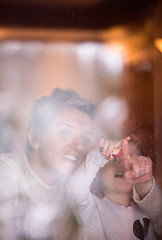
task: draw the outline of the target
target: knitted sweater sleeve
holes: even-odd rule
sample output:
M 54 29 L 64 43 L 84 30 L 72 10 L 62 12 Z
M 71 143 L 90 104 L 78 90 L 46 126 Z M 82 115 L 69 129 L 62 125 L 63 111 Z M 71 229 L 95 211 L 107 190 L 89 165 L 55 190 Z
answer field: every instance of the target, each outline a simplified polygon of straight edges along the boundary
M 13 204 L 14 202 L 15 196 L 17 196 L 17 187 L 15 183 L 16 176 L 13 167 L 8 163 L 7 159 L 1 159 L 1 156 L 0 159 L 0 239 L 3 240 L 16 240 L 15 228 L 14 226 L 15 222 L 13 210 L 14 210 Z
M 99 169 L 104 166 L 107 162 L 107 161 L 96 147 L 95 149 L 90 152 L 87 156 L 85 161 L 79 168 L 75 173 L 71 179 L 68 185 L 68 190 L 67 188 L 69 202 L 79 222 L 86 222 L 90 220 L 92 215 L 94 214 L 95 206 L 94 196 L 93 195 L 90 191 L 90 187 Z
M 141 200 L 137 192 L 136 191 L 134 187 L 133 192 L 133 196 L 134 200 L 137 204 L 149 217 L 152 223 L 154 230 L 157 234 L 157 235 L 162 236 L 162 192 L 160 188 L 156 182 L 154 178 L 153 181 L 153 186 L 149 193 Z

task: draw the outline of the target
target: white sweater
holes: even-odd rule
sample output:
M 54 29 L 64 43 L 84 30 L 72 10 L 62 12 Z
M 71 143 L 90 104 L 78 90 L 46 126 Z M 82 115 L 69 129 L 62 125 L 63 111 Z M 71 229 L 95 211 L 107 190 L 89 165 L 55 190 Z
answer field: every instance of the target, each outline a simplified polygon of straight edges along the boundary
M 45 240 L 52 240 L 50 239 L 61 240 L 68 239 L 68 234 L 71 227 L 68 222 L 69 212 L 65 201 L 64 182 L 59 182 L 54 186 L 49 186 L 42 182 L 34 173 L 30 167 L 28 162 L 26 156 L 21 156 L 2 154 L 4 155 L 0 155 L 0 240 Z
M 155 238 L 149 218 L 145 215 L 141 208 L 145 209 L 146 213 L 148 213 L 153 223 L 157 225 L 161 219 L 161 213 L 160 211 L 162 199 L 160 189 L 154 184 L 153 188 L 146 198 L 141 201 L 137 198 L 137 205 L 133 200 L 129 207 L 125 207 L 117 204 L 111 201 L 105 197 L 101 199 L 96 196 L 90 192 L 90 186 L 98 171 L 100 167 L 103 167 L 107 162 L 97 148 L 87 155 L 86 161 L 81 166 L 74 175 L 71 180 L 68 186 L 68 191 L 69 201 L 81 227 L 80 240 L 135 240 L 139 239 L 148 240 L 154 240 Z M 137 193 L 133 194 L 138 198 Z M 153 195 L 156 194 L 157 196 Z

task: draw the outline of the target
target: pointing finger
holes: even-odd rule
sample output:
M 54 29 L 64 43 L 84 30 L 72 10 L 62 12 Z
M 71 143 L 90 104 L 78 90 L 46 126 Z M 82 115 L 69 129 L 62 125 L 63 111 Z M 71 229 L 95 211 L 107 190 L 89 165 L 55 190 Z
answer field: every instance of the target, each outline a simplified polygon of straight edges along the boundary
M 128 146 L 128 142 L 125 138 L 122 142 L 122 147 L 123 157 L 124 165 L 126 169 L 126 170 L 130 170 L 131 168 L 131 158 L 129 154 Z

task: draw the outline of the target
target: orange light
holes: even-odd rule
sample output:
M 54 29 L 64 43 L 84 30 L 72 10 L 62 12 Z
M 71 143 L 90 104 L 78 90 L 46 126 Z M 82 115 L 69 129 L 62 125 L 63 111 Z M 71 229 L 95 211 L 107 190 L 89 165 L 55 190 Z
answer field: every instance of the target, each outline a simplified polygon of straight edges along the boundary
M 162 53 L 162 38 L 157 38 L 159 39 L 156 39 L 154 43 L 157 49 Z

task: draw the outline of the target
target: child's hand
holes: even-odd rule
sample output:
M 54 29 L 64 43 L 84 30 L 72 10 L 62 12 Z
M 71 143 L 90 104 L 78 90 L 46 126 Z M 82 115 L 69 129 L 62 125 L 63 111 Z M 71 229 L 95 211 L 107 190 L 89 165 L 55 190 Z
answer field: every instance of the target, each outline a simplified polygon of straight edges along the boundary
M 126 180 L 130 183 L 135 186 L 136 190 L 139 194 L 141 198 L 144 198 L 148 193 L 151 189 L 153 185 L 152 166 L 152 162 L 150 158 L 148 157 L 134 155 L 132 156 L 129 155 L 128 147 L 128 143 L 125 139 L 122 143 L 122 149 L 124 165 L 126 170 L 125 175 Z
M 109 161 L 113 161 L 114 159 L 113 155 L 116 155 L 113 153 L 117 153 L 116 154 L 120 151 L 121 145 L 123 140 L 116 142 L 115 142 L 105 139 L 102 138 L 99 142 L 98 145 L 99 150 L 100 150 L 105 158 L 108 158 Z M 124 140 L 129 141 L 130 139 L 130 137 L 128 137 Z

